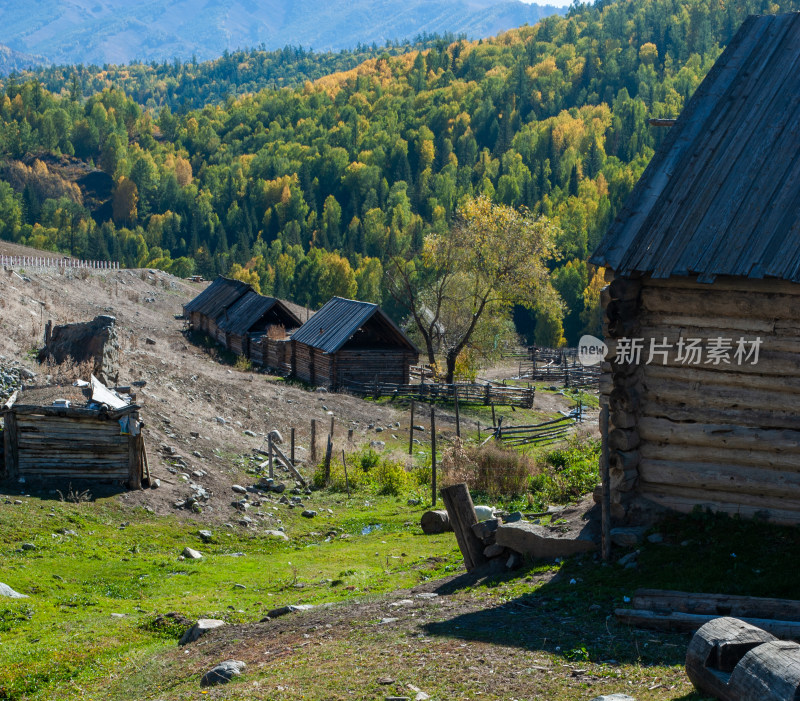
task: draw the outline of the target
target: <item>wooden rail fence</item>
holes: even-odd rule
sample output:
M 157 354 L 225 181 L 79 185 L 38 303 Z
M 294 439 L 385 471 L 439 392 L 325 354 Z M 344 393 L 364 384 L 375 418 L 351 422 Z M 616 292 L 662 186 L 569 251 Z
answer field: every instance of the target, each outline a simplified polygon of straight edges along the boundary
M 403 398 L 427 402 L 454 402 L 457 394 L 459 403 L 468 403 L 489 405 L 514 406 L 525 408 L 533 408 L 535 389 L 531 388 L 485 384 L 460 383 L 454 384 L 433 383 L 417 384 L 394 384 L 377 382 L 372 384 L 350 384 L 345 388 L 350 392 L 363 396 Z

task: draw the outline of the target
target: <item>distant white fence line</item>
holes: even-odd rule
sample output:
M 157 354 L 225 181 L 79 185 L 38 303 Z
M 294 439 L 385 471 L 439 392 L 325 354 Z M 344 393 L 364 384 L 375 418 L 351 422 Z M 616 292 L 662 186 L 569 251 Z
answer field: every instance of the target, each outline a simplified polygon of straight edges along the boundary
M 71 258 L 62 258 L 39 256 L 0 255 L 0 268 L 51 268 L 76 269 L 119 270 L 120 266 L 119 262 L 96 260 L 82 260 Z

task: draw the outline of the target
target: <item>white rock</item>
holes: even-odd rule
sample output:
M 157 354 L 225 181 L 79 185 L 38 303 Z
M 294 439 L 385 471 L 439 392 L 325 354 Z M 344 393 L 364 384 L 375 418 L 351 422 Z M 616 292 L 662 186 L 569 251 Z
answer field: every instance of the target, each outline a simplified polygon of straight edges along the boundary
M 492 507 L 484 505 L 476 505 L 475 509 L 477 516 L 478 522 L 483 521 L 494 517 L 494 510 Z
M 0 596 L 11 598 L 29 598 L 28 596 L 17 592 L 4 583 L 0 582 Z
M 203 555 L 200 552 L 186 546 L 182 554 L 185 558 L 190 559 L 199 560 L 197 559 L 202 559 Z

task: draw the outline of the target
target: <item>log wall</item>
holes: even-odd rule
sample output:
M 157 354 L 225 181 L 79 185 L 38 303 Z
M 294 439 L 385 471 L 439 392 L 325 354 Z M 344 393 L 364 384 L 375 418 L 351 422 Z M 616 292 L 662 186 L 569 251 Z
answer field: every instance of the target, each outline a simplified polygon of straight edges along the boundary
M 327 354 L 318 349 L 294 342 L 292 346 L 292 365 L 294 376 L 313 385 L 335 388 L 344 388 L 377 382 L 382 383 L 408 384 L 411 365 L 418 361 L 418 355 L 409 351 L 400 349 L 363 349 L 341 350 L 334 354 Z
M 141 484 L 143 458 L 142 440 L 122 433 L 118 420 L 82 417 L 46 416 L 33 413 L 18 414 L 12 410 L 4 414 L 5 468 L 10 477 L 119 480 L 137 488 Z M 130 420 L 139 420 L 134 412 Z
M 696 506 L 751 517 L 759 514 L 777 522 L 800 523 L 800 289 L 800 285 L 780 281 L 721 279 L 712 284 L 698 284 L 687 278 L 629 280 L 616 278 L 604 291 L 605 329 L 609 349 L 601 391 L 608 396 L 611 415 L 609 438 L 613 516 L 619 520 L 632 515 L 632 507 L 653 502 L 667 508 L 689 512 Z M 707 341 L 720 337 L 732 340 L 733 349 L 741 336 L 749 342 L 762 338 L 757 365 L 745 360 L 739 365 L 731 352 L 729 363 L 708 363 Z M 700 338 L 705 351 L 700 364 L 685 364 L 675 358 L 679 339 Z M 644 350 L 639 364 L 620 363 L 618 338 L 644 338 Z M 672 344 L 666 364 L 660 356 L 646 363 L 651 341 Z

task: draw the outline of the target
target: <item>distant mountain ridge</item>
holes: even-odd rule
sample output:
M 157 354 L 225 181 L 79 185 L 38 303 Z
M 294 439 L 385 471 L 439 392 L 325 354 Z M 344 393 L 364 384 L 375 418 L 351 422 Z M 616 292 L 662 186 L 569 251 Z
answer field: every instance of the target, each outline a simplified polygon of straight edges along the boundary
M 310 0 L 301 3 L 287 0 L 106 0 L 8 0 L 0 5 L 0 41 L 18 52 L 42 55 L 51 63 L 116 64 L 134 61 L 162 61 L 176 58 L 206 60 L 238 48 L 263 45 L 270 50 L 290 44 L 325 51 L 414 37 L 423 33 L 462 33 L 471 38 L 487 37 L 526 23 L 533 24 L 545 16 L 564 13 L 566 9 L 507 0 Z
M 36 56 L 18 51 L 12 49 L 4 44 L 0 44 L 0 75 L 6 75 L 13 72 L 47 66 L 49 62 L 41 56 Z

